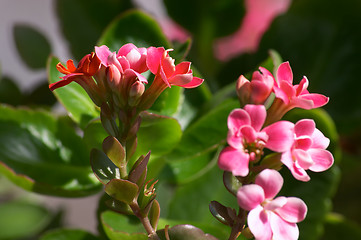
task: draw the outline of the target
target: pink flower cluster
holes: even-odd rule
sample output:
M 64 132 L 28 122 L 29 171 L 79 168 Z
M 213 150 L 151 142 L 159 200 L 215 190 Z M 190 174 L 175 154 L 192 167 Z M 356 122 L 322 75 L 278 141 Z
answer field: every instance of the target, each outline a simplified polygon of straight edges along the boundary
M 95 47 L 95 53 L 86 55 L 79 63 L 77 68 L 75 67 L 72 60 L 68 60 L 66 67 L 59 63 L 56 68 L 62 73 L 66 74 L 61 81 L 52 84 L 48 87 L 53 90 L 66 85 L 74 81 L 81 85 L 85 89 L 96 105 L 101 106 L 101 104 L 110 100 L 120 107 L 129 106 L 136 106 L 142 110 L 148 109 L 154 102 L 161 92 L 173 85 L 188 88 L 193 88 L 202 84 L 203 80 L 194 76 L 190 68 L 191 62 L 183 62 L 177 65 L 174 64 L 174 60 L 169 55 L 170 50 L 166 50 L 162 47 L 138 48 L 134 45 L 130 43 L 123 45 L 117 52 L 111 52 L 107 46 Z M 156 76 L 151 86 L 146 91 L 144 84 L 148 83 L 146 78 L 141 74 L 149 70 Z
M 218 166 L 223 170 L 231 172 L 235 176 L 246 181 L 238 191 L 237 197 L 240 207 L 248 211 L 248 225 L 256 240 L 281 239 L 298 239 L 298 229 L 296 223 L 304 219 L 308 209 L 302 200 L 295 198 L 275 197 L 281 188 L 283 181 L 282 176 L 275 170 L 268 169 L 270 166 L 265 157 L 265 149 L 276 154 L 272 155 L 273 162 L 278 161 L 274 166 L 285 165 L 296 179 L 305 182 L 311 180 L 306 170 L 317 172 L 325 171 L 331 167 L 334 161 L 332 154 L 326 150 L 330 141 L 316 127 L 315 122 L 311 119 L 304 119 L 294 123 L 281 119 L 285 113 L 294 108 L 312 109 L 322 106 L 328 102 L 328 98 L 320 94 L 314 94 L 307 91 L 308 81 L 305 76 L 298 85 L 293 85 L 293 75 L 289 63 L 285 62 L 279 66 L 275 78 L 267 69 L 260 67 L 258 71 L 253 73 L 251 81 L 247 80 L 243 75 L 238 79 L 236 89 L 242 108 L 233 110 L 228 117 L 227 125 L 229 129 L 227 139 L 228 146 L 221 151 L 218 161 Z M 270 99 L 271 93 L 275 97 L 269 109 L 264 106 Z M 254 181 L 252 180 L 254 175 L 258 174 Z

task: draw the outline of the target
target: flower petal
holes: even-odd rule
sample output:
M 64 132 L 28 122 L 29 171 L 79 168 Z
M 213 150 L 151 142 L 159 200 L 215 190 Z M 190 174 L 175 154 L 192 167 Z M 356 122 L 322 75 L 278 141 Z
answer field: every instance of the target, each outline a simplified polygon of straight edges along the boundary
M 249 211 L 255 208 L 261 204 L 265 199 L 264 191 L 263 191 L 262 187 L 256 184 L 248 184 L 250 185 L 245 185 L 240 188 L 237 192 L 237 198 L 239 206 L 244 209 L 248 211 Z
M 95 48 L 95 52 L 97 56 L 101 61 L 101 62 L 104 66 L 108 66 L 108 57 L 111 53 L 111 52 L 107 46 L 105 45 L 103 45 L 99 47 L 96 46 Z
M 189 62 L 183 62 L 179 63 L 179 64 L 175 66 L 175 70 L 174 74 L 185 74 L 190 72 L 190 67 L 191 63 Z
M 233 133 L 239 130 L 242 126 L 247 125 L 248 125 L 251 123 L 251 119 L 249 115 L 245 110 L 241 109 L 235 109 L 229 114 L 227 122 L 228 128 L 232 133 Z
M 244 107 L 244 109 L 249 115 L 251 121 L 250 123 L 251 125 L 257 132 L 260 131 L 263 125 L 266 118 L 266 110 L 264 105 L 253 105 L 249 104 Z
M 153 47 L 149 47 L 147 50 L 147 57 L 146 62 L 149 69 L 153 74 L 157 74 L 159 69 L 160 63 L 161 65 L 161 60 L 165 51 L 166 50 L 162 47 L 157 48 Z
M 169 78 L 168 81 L 171 84 L 169 85 L 183 86 L 189 83 L 193 80 L 193 76 L 192 73 L 187 73 L 189 74 L 181 74 L 175 75 Z
M 304 169 L 304 170 L 308 170 L 314 163 L 311 157 L 308 153 L 307 151 L 300 149 L 294 149 L 292 152 L 292 154 L 298 163 L 300 167 Z
M 311 136 L 313 133 L 315 129 L 315 124 L 314 120 L 310 119 L 305 119 L 298 121 L 295 125 L 295 129 L 294 129 L 296 136 L 302 136 L 306 135 L 307 136 Z
M 193 77 L 192 81 L 186 84 L 181 85 L 177 85 L 184 88 L 194 88 L 200 86 L 203 82 L 204 80 L 200 78 L 196 77 Z
M 307 151 L 311 157 L 314 163 L 309 169 L 312 171 L 316 172 L 320 172 L 324 171 L 328 169 L 333 165 L 334 161 L 333 155 L 328 151 L 327 150 L 319 149 L 311 149 Z
M 314 148 L 325 149 L 329 146 L 330 140 L 324 136 L 322 132 L 320 130 L 316 129 L 315 130 L 312 135 L 312 143 L 311 148 Z
M 299 235 L 299 230 L 296 224 L 285 221 L 275 213 L 271 213 L 269 216 L 269 219 L 271 227 L 273 234 L 273 238 L 271 239 L 284 240 L 297 240 Z
M 305 203 L 300 199 L 295 197 L 288 197 L 287 199 L 287 203 L 282 206 L 282 207 L 275 210 L 276 213 L 283 219 L 288 222 L 293 223 L 297 223 L 304 220 L 306 216 L 307 212 L 307 207 Z
M 278 193 L 282 187 L 283 183 L 283 179 L 281 175 L 278 171 L 270 169 L 266 169 L 259 173 L 256 178 L 255 183 L 263 188 L 265 196 L 265 198 L 269 199 L 273 199 Z
M 279 121 L 268 126 L 261 131 L 267 133 L 268 137 L 269 137 L 267 143 L 266 142 L 266 147 L 273 151 L 279 152 L 283 152 L 289 150 L 293 144 L 294 140 L 294 124 L 288 121 Z
M 310 178 L 304 169 L 299 166 L 293 159 L 291 152 L 292 151 L 286 151 L 288 152 L 284 152 L 281 157 L 281 161 L 291 172 L 294 177 L 298 180 L 306 182 L 310 180 Z
M 249 172 L 249 166 L 248 168 L 249 160 L 249 155 L 240 150 L 230 147 L 225 147 L 221 152 L 219 156 L 218 163 L 219 168 L 223 170 L 232 172 L 233 175 L 238 176 L 247 176 Z
M 308 94 L 300 95 L 300 98 L 307 100 L 311 100 L 313 103 L 313 108 L 316 108 L 321 107 L 328 103 L 329 99 L 329 98 L 321 94 L 309 93 L 311 94 Z
M 249 228 L 254 236 L 256 240 L 268 240 L 272 239 L 272 232 L 271 225 L 269 219 L 269 215 L 270 215 L 266 210 L 265 212 L 262 206 L 259 206 L 249 212 L 247 220 L 248 220 L 248 224 Z
M 74 74 L 69 74 L 62 78 L 64 79 L 57 82 L 50 84 L 49 87 L 50 90 L 53 91 L 56 89 L 64 86 L 67 85 L 76 80 L 76 77 L 80 77 L 84 75 L 81 73 L 72 73 Z
M 281 64 L 280 65 L 277 71 L 277 80 L 280 85 L 281 81 L 285 81 L 291 84 L 292 86 L 293 79 L 293 75 L 292 70 L 288 61 Z

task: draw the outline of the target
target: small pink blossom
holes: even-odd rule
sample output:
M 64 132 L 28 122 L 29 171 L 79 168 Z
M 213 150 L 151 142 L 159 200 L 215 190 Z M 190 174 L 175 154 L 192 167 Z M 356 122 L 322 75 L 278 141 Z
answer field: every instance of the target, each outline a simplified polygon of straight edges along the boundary
M 165 89 L 174 85 L 185 88 L 194 88 L 199 86 L 203 83 L 203 79 L 197 78 L 199 77 L 194 77 L 191 68 L 190 69 L 191 63 L 189 62 L 182 62 L 175 66 L 175 60 L 168 55 L 170 50 L 166 50 L 162 47 L 149 47 L 147 50 L 147 60 L 146 62 L 149 69 L 155 76 L 155 77 L 151 85 L 145 92 L 139 104 L 140 109 L 148 109 Z
M 271 73 L 266 69 L 260 66 L 259 71 L 255 71 L 252 76 L 251 82 L 242 75 L 238 79 L 236 89 L 238 97 L 242 106 L 249 104 L 264 104 L 270 95 L 273 89 L 274 79 Z
M 267 119 L 267 123 L 270 123 L 282 118 L 285 113 L 294 108 L 311 109 L 321 107 L 328 103 L 329 98 L 323 95 L 314 93 L 310 93 L 307 89 L 309 84 L 308 79 L 304 76 L 299 84 L 293 85 L 293 73 L 291 68 L 289 62 L 283 62 L 279 67 L 277 71 L 277 75 L 274 81 L 274 85 L 273 90 L 275 94 L 276 98 L 274 102 L 269 110 L 269 117 L 273 120 Z
M 330 168 L 333 164 L 334 160 L 332 155 L 329 151 L 325 150 L 328 146 L 330 142 L 329 139 L 324 136 L 321 131 L 315 128 L 315 122 L 310 119 L 299 120 L 295 125 L 294 133 L 294 142 L 291 148 L 287 151 L 282 154 L 281 161 L 288 167 L 295 178 L 301 181 L 309 181 L 310 179 L 309 175 L 306 172 L 306 170 L 310 170 L 316 172 L 321 172 L 326 170 Z
M 242 109 L 236 109 L 231 112 L 228 118 L 228 126 L 229 130 L 227 140 L 229 146 L 222 150 L 218 160 L 218 164 L 221 169 L 232 172 L 236 176 L 246 176 L 249 172 L 249 161 L 258 161 L 263 154 L 263 148 L 265 147 L 273 151 L 282 152 L 290 148 L 292 144 L 293 134 L 293 123 L 286 121 L 280 121 L 262 129 L 262 127 L 266 118 L 266 108 L 262 105 L 247 105 Z
M 256 240 L 298 240 L 299 232 L 296 222 L 297 223 L 305 219 L 307 211 L 307 206 L 301 199 L 294 197 L 279 197 L 275 198 L 282 187 L 283 183 L 283 178 L 277 170 L 265 169 L 255 178 L 255 184 L 244 185 L 237 191 L 237 198 L 239 206 L 249 212 L 247 220 L 249 228 L 254 236 Z

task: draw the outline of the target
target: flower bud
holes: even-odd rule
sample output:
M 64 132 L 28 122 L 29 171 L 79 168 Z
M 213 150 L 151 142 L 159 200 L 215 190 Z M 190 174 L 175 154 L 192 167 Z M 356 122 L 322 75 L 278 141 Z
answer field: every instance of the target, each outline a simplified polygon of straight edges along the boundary
M 144 84 L 139 81 L 135 81 L 131 86 L 129 91 L 128 104 L 131 106 L 136 106 L 139 102 L 139 101 L 145 90 L 145 88 Z
M 119 72 L 118 68 L 114 65 L 113 64 L 108 67 L 107 76 L 107 78 L 109 86 L 113 92 L 118 92 L 118 88 L 120 83 L 121 75 L 120 70 Z

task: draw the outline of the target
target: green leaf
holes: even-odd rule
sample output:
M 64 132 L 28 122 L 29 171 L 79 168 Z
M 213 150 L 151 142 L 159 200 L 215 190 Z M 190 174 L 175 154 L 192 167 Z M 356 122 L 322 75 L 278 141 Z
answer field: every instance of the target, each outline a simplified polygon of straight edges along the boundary
M 104 0 L 100 2 L 97 0 L 79 0 L 75 1 L 71 0 L 56 0 L 56 12 L 59 18 L 62 31 L 69 42 L 72 53 L 78 60 L 93 50 L 96 42 L 108 24 L 119 14 L 133 7 L 131 0 L 113 1 L 115 0 Z
M 107 183 L 104 191 L 109 195 L 115 199 L 122 202 L 129 204 L 137 197 L 138 192 L 139 188 L 136 184 L 126 180 L 120 179 L 113 179 Z
M 98 40 L 98 45 L 107 45 L 111 51 L 116 51 L 123 45 L 127 43 L 132 43 L 138 47 L 162 46 L 166 48 L 170 48 L 170 44 L 167 39 L 162 32 L 161 28 L 155 20 L 148 15 L 140 11 L 134 10 L 125 13 L 121 15 L 117 18 L 108 26 L 106 30 L 102 35 L 99 41 Z
M 207 169 L 206 167 L 211 168 L 215 163 L 215 161 L 211 162 L 218 148 L 224 144 L 228 132 L 227 123 L 227 117 L 232 110 L 238 106 L 238 101 L 227 101 L 213 109 L 189 126 L 184 132 L 181 141 L 173 151 L 165 156 L 170 167 L 171 171 L 164 172 L 167 177 L 179 182 L 185 182 L 190 181 L 194 178 L 198 177 L 205 173 Z
M 83 128 L 88 124 L 90 120 L 100 116 L 100 112 L 82 87 L 74 82 L 73 82 L 68 85 L 54 90 L 55 95 L 59 101 L 65 108 L 67 110 L 70 117 Z M 59 78 L 64 76 L 56 68 L 57 63 L 59 63 L 59 59 L 53 57 L 49 57 L 47 65 L 48 77 L 49 83 L 53 83 L 62 80 Z
M 95 193 L 100 190 L 101 185 L 95 177 L 92 172 L 89 165 L 89 155 L 88 150 L 74 130 L 66 119 L 56 118 L 44 111 L 37 111 L 22 109 L 16 109 L 1 105 L 0 110 L 0 172 L 20 187 L 30 191 L 51 195 L 72 197 L 79 196 L 86 196 Z
M 182 132 L 179 124 L 176 119 L 164 116 L 143 112 L 142 115 L 142 120 L 140 128 L 138 134 L 138 145 L 137 150 L 135 156 L 145 155 L 147 152 L 151 151 L 151 158 L 159 157 L 168 153 L 178 144 L 182 136 Z
M 59 229 L 55 230 L 51 230 L 47 232 L 43 235 L 41 237 L 39 240 L 87 240 L 97 240 L 101 239 L 97 237 L 92 234 L 87 232 L 83 230 L 71 229 Z
M 347 219 L 341 215 L 335 213 L 331 213 L 327 215 L 325 222 L 325 230 L 323 235 L 321 239 L 324 240 L 333 240 L 346 239 L 344 238 L 351 239 L 361 239 L 361 229 L 359 225 L 358 224 Z
M 150 109 L 150 111 L 160 114 L 170 116 L 172 116 L 177 113 L 180 107 L 183 93 L 183 88 L 177 86 L 173 86 L 170 88 L 168 88 L 164 91 L 162 93 L 155 102 Z
M 28 25 L 22 24 L 16 24 L 14 27 L 14 33 L 13 31 L 14 36 L 15 44 L 19 53 L 23 60 L 27 65 L 28 67 L 36 69 L 45 68 L 47 59 L 51 51 L 51 47 L 45 36 L 40 32 L 34 28 Z
M 119 179 L 118 173 L 119 175 L 119 170 L 115 164 L 109 159 L 105 153 L 97 149 L 92 149 L 90 156 L 90 163 L 93 171 L 96 176 L 101 183 L 106 184 L 111 180 L 118 177 Z
M 143 228 L 138 219 L 132 216 L 128 216 L 121 215 L 117 213 L 109 211 L 106 211 L 101 214 L 101 221 L 105 232 L 107 236 L 110 240 L 120 240 L 118 239 L 127 240 L 147 240 L 148 238 L 144 232 Z
M 21 92 L 19 88 L 15 82 L 11 79 L 6 77 L 0 77 L 0 102 L 3 103 L 10 104 L 14 106 L 15 106 L 19 105 L 22 101 L 23 97 Z
M 44 208 L 40 206 L 29 203 L 21 202 L 10 202 L 6 203 L 0 203 L 0 239 L 16 239 L 24 237 L 29 237 L 38 233 L 46 227 L 49 222 L 51 218 L 51 214 Z

